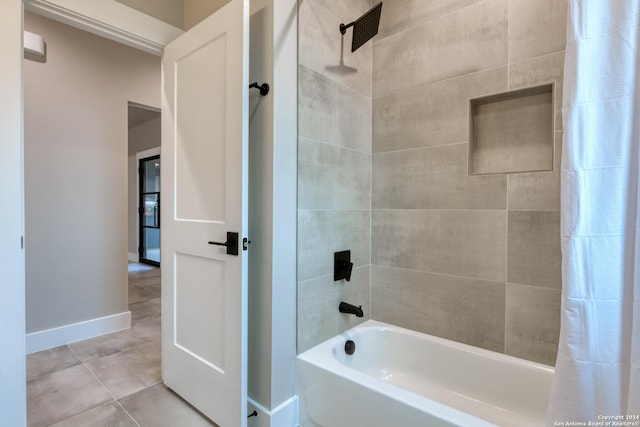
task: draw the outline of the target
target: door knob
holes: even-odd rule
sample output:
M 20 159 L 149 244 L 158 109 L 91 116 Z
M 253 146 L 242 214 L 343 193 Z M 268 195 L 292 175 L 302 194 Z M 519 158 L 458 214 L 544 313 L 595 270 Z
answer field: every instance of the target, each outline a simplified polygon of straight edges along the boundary
M 226 254 L 238 256 L 238 233 L 234 232 L 227 232 L 227 239 L 225 242 L 221 242 L 209 241 L 208 244 L 220 246 L 226 246 Z

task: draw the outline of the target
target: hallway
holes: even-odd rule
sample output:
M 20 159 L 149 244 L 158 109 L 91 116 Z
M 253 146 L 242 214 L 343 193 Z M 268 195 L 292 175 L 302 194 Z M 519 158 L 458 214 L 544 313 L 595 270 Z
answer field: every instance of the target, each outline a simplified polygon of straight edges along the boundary
M 130 329 L 27 355 L 28 427 L 54 426 L 59 427 L 115 426 L 122 427 L 156 427 L 184 425 L 195 426 L 209 426 L 214 425 L 163 385 L 161 380 L 160 315 L 160 269 L 132 262 L 129 266 L 129 308 L 132 318 L 132 325 Z

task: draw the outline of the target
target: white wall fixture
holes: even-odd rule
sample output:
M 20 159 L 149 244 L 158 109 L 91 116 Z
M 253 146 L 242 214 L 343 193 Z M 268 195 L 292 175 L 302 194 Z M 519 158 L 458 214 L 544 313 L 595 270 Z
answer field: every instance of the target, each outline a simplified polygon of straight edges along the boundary
M 24 54 L 26 59 L 28 59 L 45 62 L 43 61 L 46 60 L 46 44 L 44 40 L 40 35 L 36 34 L 26 31 L 24 31 Z

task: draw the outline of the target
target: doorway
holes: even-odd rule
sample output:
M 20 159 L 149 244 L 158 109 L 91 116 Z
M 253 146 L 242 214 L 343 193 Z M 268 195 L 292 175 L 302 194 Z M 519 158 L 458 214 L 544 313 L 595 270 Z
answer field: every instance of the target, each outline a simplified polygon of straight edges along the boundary
M 139 256 L 140 262 L 157 266 L 160 266 L 160 155 L 139 159 L 139 165 L 138 169 L 139 177 L 139 234 Z

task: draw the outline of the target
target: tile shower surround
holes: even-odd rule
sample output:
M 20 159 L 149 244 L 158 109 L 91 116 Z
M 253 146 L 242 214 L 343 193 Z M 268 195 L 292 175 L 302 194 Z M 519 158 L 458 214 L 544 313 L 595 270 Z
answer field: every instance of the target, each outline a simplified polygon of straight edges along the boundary
M 299 103 L 299 223 L 298 348 L 301 352 L 363 320 L 337 313 L 340 299 L 363 305 L 366 317 L 548 364 L 554 365 L 559 331 L 560 291 L 560 159 L 562 135 L 561 107 L 567 0 L 452 0 L 432 2 L 421 0 L 384 0 L 379 35 L 355 53 L 344 52 L 345 69 L 339 72 L 340 42 L 337 24 L 356 18 L 371 6 L 371 2 L 300 0 Z M 554 82 L 554 171 L 472 176 L 467 175 L 468 99 Z M 352 283 L 333 282 L 331 261 L 334 250 L 351 249 L 356 261 Z M 351 45 L 348 30 L 344 46 Z
M 298 143 L 298 351 L 303 351 L 365 320 L 370 317 L 371 177 L 371 128 L 372 44 L 368 42 L 354 53 L 350 52 L 352 30 L 348 30 L 344 38 L 344 51 L 338 25 L 355 19 L 371 7 L 371 0 L 300 0 L 299 6 Z M 350 281 L 333 282 L 333 252 L 351 249 L 354 267 Z M 364 318 L 342 315 L 337 311 L 341 300 L 363 306 Z

